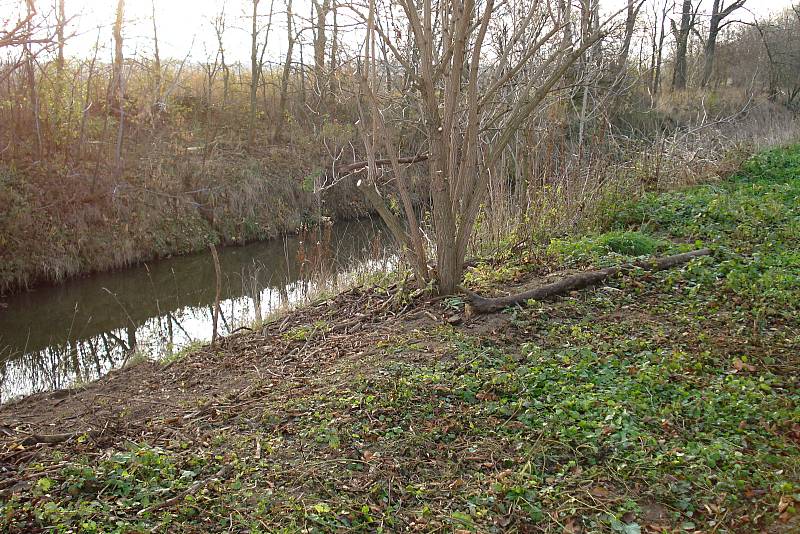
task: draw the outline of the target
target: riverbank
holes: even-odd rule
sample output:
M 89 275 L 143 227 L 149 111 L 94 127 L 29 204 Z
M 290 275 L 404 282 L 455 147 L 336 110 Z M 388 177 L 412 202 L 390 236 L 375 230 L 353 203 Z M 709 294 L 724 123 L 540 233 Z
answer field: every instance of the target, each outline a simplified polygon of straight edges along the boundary
M 332 161 L 331 146 L 341 158 L 344 148 L 358 145 L 348 121 L 332 120 L 322 141 L 295 128 L 285 143 L 275 144 L 265 141 L 243 151 L 233 129 L 227 142 L 205 147 L 188 142 L 201 136 L 199 130 L 189 134 L 176 124 L 164 131 L 138 127 L 128 140 L 121 170 L 95 153 L 96 160 L 54 150 L 41 160 L 28 157 L 0 161 L 0 293 L 0 297 L 41 284 L 53 284 L 92 273 L 114 271 L 156 259 L 207 250 L 210 243 L 229 245 L 268 240 L 295 232 L 323 216 L 336 221 L 354 220 L 374 212 L 351 178 L 334 184 L 326 173 Z M 762 101 L 736 120 L 724 121 L 719 128 L 690 127 L 688 117 L 678 114 L 676 124 L 686 125 L 659 141 L 658 135 L 619 139 L 621 147 L 605 154 L 601 149 L 582 171 L 578 162 L 563 162 L 564 168 L 543 170 L 544 175 L 517 182 L 510 191 L 511 183 L 500 184 L 490 197 L 487 212 L 495 214 L 482 222 L 480 234 L 495 242 L 508 234 L 522 217 L 538 227 L 534 239 L 571 231 L 594 218 L 595 204 L 610 194 L 627 198 L 647 190 L 667 190 L 729 174 L 758 147 L 778 146 L 796 138 L 795 116 L 784 107 Z M 425 180 L 412 180 L 411 199 L 420 205 L 428 196 Z M 714 111 L 721 116 L 740 110 L 734 99 Z M 359 159 L 357 151 L 342 160 Z M 530 197 L 525 201 L 509 199 L 520 195 Z M 526 213 L 516 211 L 527 204 Z
M 210 251 L 164 259 L 137 267 L 83 277 L 48 287 L 43 286 L 1 299 L 5 307 L 0 306 L 0 403 L 31 393 L 61 389 L 95 380 L 131 361 L 171 358 L 176 353 L 211 341 L 215 301 L 219 297 L 218 333 L 226 335 L 242 327 L 251 327 L 286 309 L 301 306 L 324 293 L 330 295 L 346 289 L 371 271 L 393 265 L 394 251 L 391 240 L 377 220 L 367 218 L 325 226 L 320 236 L 315 228 L 295 236 L 237 246 L 219 248 L 217 255 L 220 275 L 219 294 L 217 290 L 215 262 Z
M 282 235 L 297 233 L 304 225 L 314 224 L 320 215 L 339 221 L 354 220 L 372 212 L 353 183 L 345 181 L 325 191 L 319 203 L 306 179 L 315 170 L 287 161 L 294 151 L 276 151 L 258 158 L 204 162 L 195 155 L 187 154 L 159 161 L 156 169 L 141 164 L 127 171 L 123 178 L 114 178 L 111 173 L 98 174 L 90 166 L 74 167 L 58 161 L 17 168 L 0 165 L 0 285 L 0 296 L 42 284 L 55 284 L 71 278 L 98 272 L 113 271 L 152 260 L 206 250 L 210 244 L 229 245 L 274 239 Z
M 556 240 L 550 246 L 488 261 L 468 270 L 466 286 L 484 295 L 537 285 L 575 271 L 704 246 L 714 253 L 679 269 L 610 280 L 604 286 L 498 314 L 470 316 L 461 297 L 438 299 L 402 287 L 358 288 L 291 314 L 255 332 L 238 334 L 168 363 L 140 363 L 75 391 L 37 395 L 2 408 L 2 525 L 10 532 L 40 529 L 99 531 L 301 531 L 622 532 L 796 532 L 800 494 L 800 391 L 797 372 L 800 347 L 800 146 L 758 155 L 726 181 L 609 206 L 607 233 Z

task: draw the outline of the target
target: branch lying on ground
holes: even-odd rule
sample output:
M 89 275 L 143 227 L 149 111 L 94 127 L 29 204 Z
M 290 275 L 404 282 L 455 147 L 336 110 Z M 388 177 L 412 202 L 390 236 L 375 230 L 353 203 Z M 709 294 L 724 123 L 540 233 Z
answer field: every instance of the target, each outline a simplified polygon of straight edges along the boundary
M 40 444 L 46 444 L 51 445 L 58 444 L 71 439 L 85 435 L 92 438 L 97 437 L 102 433 L 96 430 L 84 431 L 45 435 L 33 434 L 27 437 L 20 442 L 21 445 L 26 446 L 30 446 Z
M 468 297 L 471 310 L 477 313 L 492 313 L 513 305 L 523 305 L 530 300 L 542 300 L 598 284 L 608 278 L 627 273 L 637 268 L 649 271 L 660 271 L 684 264 L 697 257 L 711 255 L 710 249 L 701 249 L 685 253 L 627 264 L 576 274 L 557 281 L 522 293 L 496 298 L 485 298 L 471 291 L 464 290 Z
M 334 169 L 337 175 L 344 175 L 358 172 L 367 168 L 368 166 L 368 161 L 358 161 L 350 164 L 338 166 Z M 426 161 L 429 157 L 428 153 L 414 156 L 397 158 L 400 164 L 411 164 Z M 391 158 L 377 159 L 374 164 L 378 167 L 387 166 L 391 164 Z

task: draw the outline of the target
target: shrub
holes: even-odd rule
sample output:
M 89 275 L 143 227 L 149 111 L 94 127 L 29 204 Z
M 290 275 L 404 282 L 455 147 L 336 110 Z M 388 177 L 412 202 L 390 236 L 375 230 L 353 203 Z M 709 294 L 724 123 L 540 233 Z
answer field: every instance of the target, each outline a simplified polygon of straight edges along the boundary
M 636 231 L 613 231 L 583 238 L 578 240 L 566 239 L 553 240 L 548 248 L 548 252 L 557 255 L 563 260 L 597 260 L 607 255 L 612 254 L 627 256 L 638 256 L 651 255 L 661 248 L 665 248 L 665 242 L 649 235 Z

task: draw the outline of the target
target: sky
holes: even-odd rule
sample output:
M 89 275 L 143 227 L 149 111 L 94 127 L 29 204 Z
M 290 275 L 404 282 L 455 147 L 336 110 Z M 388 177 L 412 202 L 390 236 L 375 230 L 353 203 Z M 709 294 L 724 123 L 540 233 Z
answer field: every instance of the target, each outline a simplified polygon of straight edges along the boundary
M 181 59 L 191 52 L 190 58 L 199 62 L 216 54 L 217 42 L 212 23 L 224 7 L 226 22 L 224 41 L 228 63 L 239 61 L 247 64 L 250 60 L 250 39 L 252 7 L 251 0 L 155 0 L 160 52 L 163 57 Z M 67 0 L 66 9 L 76 16 L 80 34 L 72 43 L 73 51 L 90 50 L 96 41 L 99 25 L 101 34 L 101 44 L 105 44 L 110 55 L 112 47 L 111 27 L 115 14 L 116 0 Z M 126 53 L 152 53 L 152 43 L 151 0 L 126 0 L 124 38 L 126 42 Z M 259 0 L 260 26 L 267 26 L 270 4 L 274 2 L 275 12 L 270 35 L 267 55 L 277 60 L 285 53 L 287 40 L 285 34 L 285 0 Z M 299 19 L 309 20 L 311 0 L 292 0 L 296 29 L 309 25 Z M 311 38 L 310 31 L 305 33 L 307 40 Z
M 211 22 L 224 6 L 227 22 L 225 38 L 226 58 L 229 63 L 239 61 L 245 64 L 249 62 L 249 21 L 251 0 L 155 0 L 161 57 L 181 59 L 189 54 L 190 60 L 201 61 L 216 53 L 216 39 Z M 84 56 L 88 54 L 98 37 L 102 48 L 100 54 L 110 57 L 113 50 L 111 28 L 114 18 L 116 0 L 66 0 L 67 17 L 72 17 L 71 30 L 77 34 L 68 42 L 67 55 Z M 151 0 L 126 0 L 126 7 L 124 36 L 127 56 L 152 57 L 152 43 Z M 274 2 L 276 13 L 267 53 L 273 59 L 279 59 L 286 49 L 284 0 L 261 0 L 262 24 L 266 26 L 270 3 Z M 789 7 L 793 0 L 748 0 L 746 6 L 750 13 L 740 11 L 738 15 L 742 20 L 750 20 Z M 310 0 L 293 0 L 295 16 L 307 19 L 310 13 Z M 602 9 L 610 11 L 624 6 L 626 0 L 601 0 Z M 37 0 L 42 12 L 55 0 Z M 0 11 L 9 5 L 14 0 L 0 0 Z M 298 20 L 295 24 L 299 27 L 307 25 Z M 310 31 L 305 34 L 310 39 Z

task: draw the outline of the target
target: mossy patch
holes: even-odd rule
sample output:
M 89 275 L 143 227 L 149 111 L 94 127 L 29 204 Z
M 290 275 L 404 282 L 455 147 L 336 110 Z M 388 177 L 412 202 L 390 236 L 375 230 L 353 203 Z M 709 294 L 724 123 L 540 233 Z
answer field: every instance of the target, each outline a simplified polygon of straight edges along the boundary
M 615 230 L 596 235 L 583 237 L 578 239 L 570 238 L 552 240 L 548 248 L 548 252 L 556 255 L 563 261 L 597 260 L 612 253 L 621 256 L 640 256 L 651 255 L 668 247 L 668 243 L 653 236 L 637 231 Z

